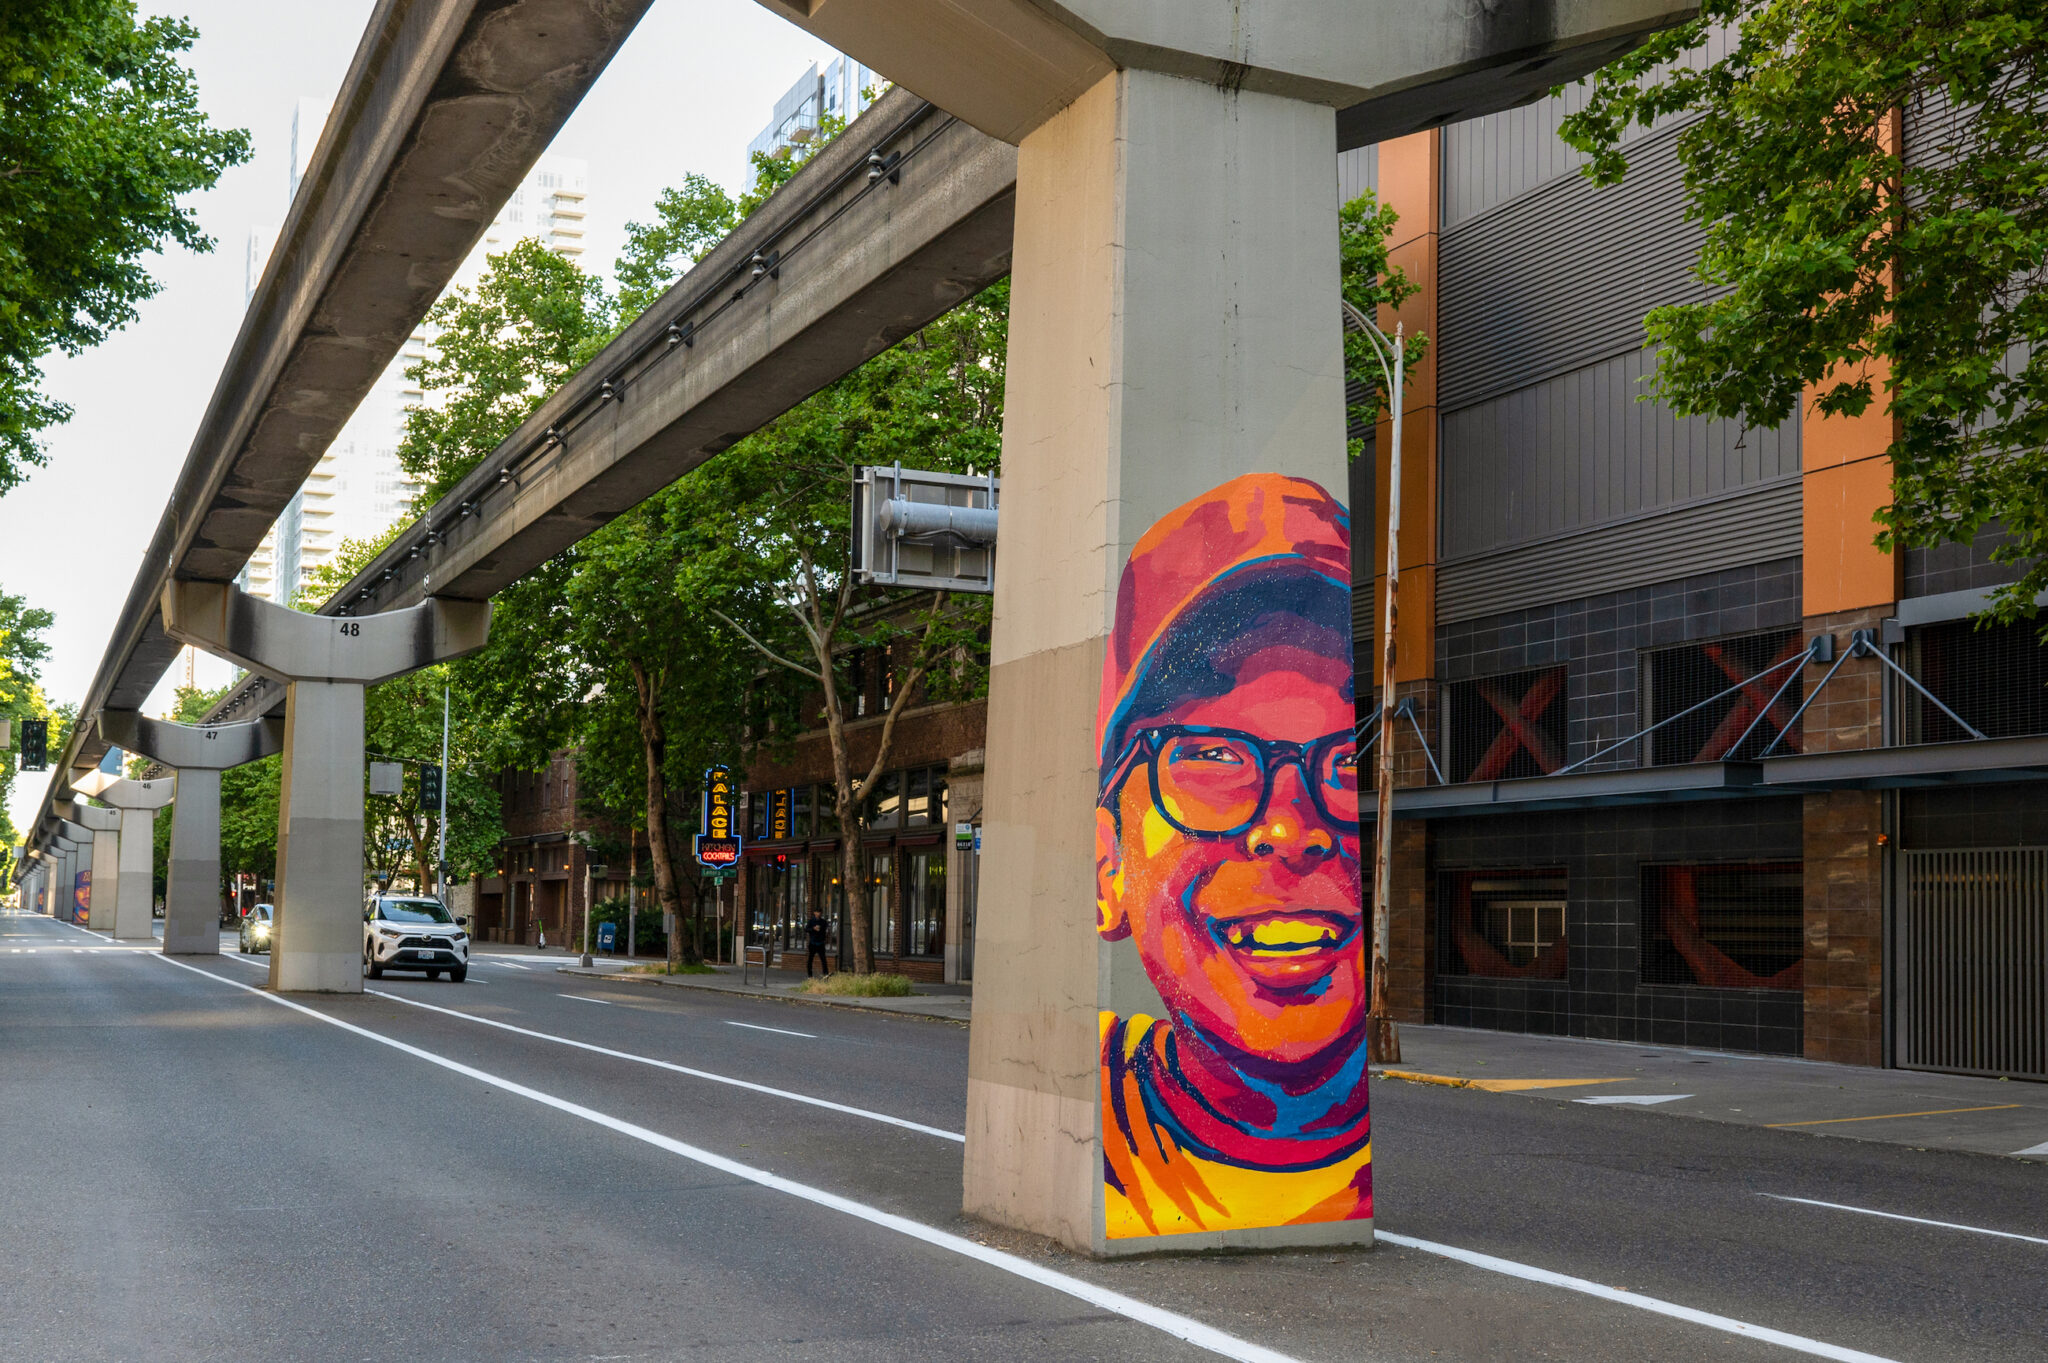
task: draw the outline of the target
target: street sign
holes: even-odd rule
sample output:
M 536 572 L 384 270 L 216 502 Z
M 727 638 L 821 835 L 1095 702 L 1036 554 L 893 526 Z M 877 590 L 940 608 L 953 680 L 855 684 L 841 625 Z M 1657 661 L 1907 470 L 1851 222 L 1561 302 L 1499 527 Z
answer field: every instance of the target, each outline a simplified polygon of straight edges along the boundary
M 956 822 L 954 826 L 956 849 L 964 851 L 969 850 L 973 847 L 975 839 L 975 826 L 970 822 Z
M 372 762 L 368 764 L 369 780 L 369 793 L 373 795 L 396 796 L 402 792 L 403 782 L 403 764 L 396 762 Z
M 20 769 L 25 772 L 47 770 L 48 720 L 32 719 L 23 721 L 21 741 L 21 760 Z
M 598 948 L 602 951 L 610 952 L 614 950 L 618 925 L 611 922 L 606 922 L 599 925 L 598 932 Z

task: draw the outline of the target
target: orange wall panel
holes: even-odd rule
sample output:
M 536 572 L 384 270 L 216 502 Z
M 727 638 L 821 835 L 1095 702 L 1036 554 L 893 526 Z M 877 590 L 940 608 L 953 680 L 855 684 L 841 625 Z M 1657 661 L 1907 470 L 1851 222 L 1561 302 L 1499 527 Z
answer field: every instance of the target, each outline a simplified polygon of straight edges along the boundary
M 1871 515 L 1891 502 L 1890 462 L 1881 458 L 1867 458 L 1808 470 L 1803 479 L 1803 532 L 1804 536 L 1803 611 L 1808 617 L 1890 604 L 1900 597 L 1900 564 L 1897 557 L 1879 550 L 1873 542 L 1879 528 Z

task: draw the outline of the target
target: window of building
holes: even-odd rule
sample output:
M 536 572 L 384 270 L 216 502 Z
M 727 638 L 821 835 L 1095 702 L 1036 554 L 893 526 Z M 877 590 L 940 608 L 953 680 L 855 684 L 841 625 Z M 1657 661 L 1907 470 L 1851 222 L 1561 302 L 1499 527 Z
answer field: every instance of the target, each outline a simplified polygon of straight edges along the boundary
M 2037 638 L 2038 621 L 2022 621 L 1979 628 L 1973 620 L 1961 620 L 1913 630 L 1901 664 L 1953 713 L 1990 738 L 2048 733 L 2048 651 Z M 1929 699 L 1907 688 L 1901 698 L 1903 739 L 1907 743 L 1964 741 L 1972 736 Z
M 792 857 L 782 882 L 784 892 L 782 913 L 783 935 L 782 943 L 785 950 L 803 950 L 807 944 L 805 925 L 809 914 L 809 863 L 804 858 Z
M 1562 870 L 1447 871 L 1442 879 L 1439 900 L 1439 970 L 1442 974 L 1514 979 L 1563 980 L 1567 966 L 1566 879 Z
M 1487 781 L 1545 775 L 1564 765 L 1567 746 L 1566 668 L 1558 666 L 1448 684 L 1444 689 L 1449 742 L 1446 775 L 1453 782 Z
M 871 950 L 878 955 L 894 955 L 895 941 L 893 917 L 891 909 L 891 885 L 894 853 L 884 850 L 870 853 L 868 857 L 867 893 L 871 935 Z
M 885 830 L 899 828 L 902 822 L 904 773 L 899 771 L 889 771 L 880 774 L 867 803 L 866 827 L 875 830 Z
M 791 792 L 792 808 L 792 838 L 804 838 L 810 836 L 812 826 L 813 792 L 810 786 L 799 786 Z
M 906 858 L 905 894 L 909 934 L 909 955 L 943 955 L 946 911 L 946 860 L 942 847 L 911 852 Z
M 1646 866 L 1642 869 L 1640 979 L 1645 983 L 1729 988 L 1800 989 L 1803 981 L 1803 870 L 1801 862 Z
M 1803 687 L 1802 668 L 1795 663 L 1806 647 L 1796 629 L 1699 642 L 1644 652 L 1641 662 L 1644 725 L 1670 720 L 1648 736 L 1644 761 L 1656 765 L 1732 760 L 1751 761 L 1775 743 L 1774 754 L 1801 752 L 1799 729 L 1792 719 L 1799 707 Z
M 918 827 L 928 825 L 931 820 L 931 770 L 919 769 L 905 773 L 905 827 Z

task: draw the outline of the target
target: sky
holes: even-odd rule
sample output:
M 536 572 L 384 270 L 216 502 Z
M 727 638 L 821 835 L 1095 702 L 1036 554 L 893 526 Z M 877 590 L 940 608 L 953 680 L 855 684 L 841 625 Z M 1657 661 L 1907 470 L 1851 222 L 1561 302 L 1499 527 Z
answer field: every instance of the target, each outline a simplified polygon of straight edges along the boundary
M 218 246 L 206 256 L 180 253 L 149 262 L 163 290 L 140 307 L 139 321 L 82 357 L 48 357 L 46 392 L 73 405 L 76 415 L 48 437 L 49 464 L 0 500 L 0 587 L 56 614 L 41 682 L 54 703 L 80 700 L 92 680 L 243 316 L 245 246 L 251 226 L 280 224 L 286 211 L 292 110 L 301 95 L 327 102 L 339 90 L 373 0 L 143 0 L 142 11 L 186 17 L 201 34 L 187 58 L 213 123 L 250 130 L 254 155 L 190 203 Z M 745 144 L 768 123 L 775 100 L 829 50 L 753 0 L 658 0 L 549 150 L 589 163 L 585 266 L 609 271 L 631 219 L 644 218 L 660 190 L 694 170 L 736 189 L 746 168 Z M 17 779 L 10 804 L 16 826 L 28 826 L 46 789 L 43 777 Z M 157 711 L 168 698 L 168 680 L 148 706 Z

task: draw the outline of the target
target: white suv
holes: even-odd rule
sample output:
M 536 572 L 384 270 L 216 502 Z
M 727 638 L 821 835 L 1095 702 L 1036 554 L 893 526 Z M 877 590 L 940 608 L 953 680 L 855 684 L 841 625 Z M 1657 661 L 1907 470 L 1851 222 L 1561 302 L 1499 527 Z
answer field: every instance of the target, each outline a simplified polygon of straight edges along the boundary
M 371 899 L 364 910 L 363 950 L 365 974 L 380 979 L 386 970 L 422 970 L 429 979 L 437 979 L 445 971 L 451 980 L 459 983 L 466 978 L 469 950 L 465 919 L 454 918 L 439 900 L 431 897 L 377 895 Z

